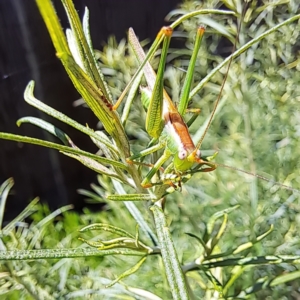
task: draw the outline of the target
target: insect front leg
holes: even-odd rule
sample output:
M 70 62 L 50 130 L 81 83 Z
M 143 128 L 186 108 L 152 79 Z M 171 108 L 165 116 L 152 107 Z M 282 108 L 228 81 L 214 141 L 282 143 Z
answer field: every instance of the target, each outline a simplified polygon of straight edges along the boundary
M 163 154 L 154 165 L 152 169 L 149 171 L 144 180 L 143 180 L 141 185 L 145 188 L 149 188 L 154 186 L 155 184 L 152 183 L 151 180 L 153 177 L 167 160 L 171 157 L 171 152 L 166 149 Z

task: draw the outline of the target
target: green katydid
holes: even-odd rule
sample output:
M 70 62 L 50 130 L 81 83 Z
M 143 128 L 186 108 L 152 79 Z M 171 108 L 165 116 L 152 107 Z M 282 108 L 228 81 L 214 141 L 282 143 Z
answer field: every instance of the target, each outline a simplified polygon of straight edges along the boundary
M 157 76 L 153 70 L 149 62 L 145 62 L 144 73 L 148 86 L 148 90 L 151 96 L 144 95 L 144 103 L 147 108 L 146 129 L 150 136 L 159 140 L 158 144 L 140 154 L 131 157 L 127 160 L 131 162 L 135 159 L 165 147 L 164 154 L 155 164 L 142 182 L 142 186 L 146 188 L 150 187 L 154 184 L 150 181 L 154 175 L 165 162 L 172 156 L 174 156 L 173 164 L 174 170 L 177 175 L 183 174 L 191 170 L 195 163 L 201 166 L 206 166 L 200 170 L 206 172 L 212 171 L 216 168 L 215 164 L 201 158 L 200 151 L 201 141 L 195 146 L 189 133 L 188 128 L 181 115 L 185 112 L 188 105 L 188 100 L 197 56 L 205 29 L 201 25 L 197 32 L 195 45 L 190 64 L 188 69 L 179 104 L 178 111 L 163 86 L 163 77 L 167 53 L 172 31 L 171 27 L 163 27 L 157 37 L 164 36 L 161 58 L 157 74 Z M 146 56 L 138 41 L 132 29 L 129 29 L 129 41 L 135 53 L 140 64 L 145 60 Z M 143 93 L 148 93 L 145 89 Z

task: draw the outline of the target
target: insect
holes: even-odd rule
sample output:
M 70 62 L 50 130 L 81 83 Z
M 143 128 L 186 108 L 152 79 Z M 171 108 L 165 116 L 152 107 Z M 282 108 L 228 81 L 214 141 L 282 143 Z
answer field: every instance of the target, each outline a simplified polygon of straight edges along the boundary
M 163 40 L 163 43 L 159 67 L 156 75 L 149 62 L 149 58 L 154 52 L 156 48 L 150 49 L 148 55 L 146 56 L 138 41 L 132 29 L 129 30 L 129 41 L 136 55 L 139 62 L 144 69 L 144 74 L 149 88 L 142 89 L 142 95 L 143 103 L 147 110 L 146 127 L 147 132 L 153 139 L 149 148 L 139 153 L 128 158 L 128 162 L 136 164 L 136 160 L 160 149 L 164 149 L 164 153 L 153 165 L 143 181 L 141 186 L 148 188 L 161 183 L 172 185 L 175 177 L 180 183 L 180 177 L 196 172 L 209 172 L 215 170 L 219 164 L 210 161 L 216 156 L 208 157 L 202 157 L 199 149 L 213 117 L 220 99 L 220 94 L 213 110 L 205 132 L 199 142 L 195 145 L 190 135 L 187 124 L 183 121 L 182 116 L 186 111 L 188 105 L 191 88 L 193 81 L 193 75 L 195 64 L 203 35 L 205 30 L 203 26 L 200 26 L 197 33 L 194 49 L 187 73 L 185 82 L 183 86 L 178 108 L 177 109 L 164 89 L 163 84 L 163 78 L 168 48 L 173 29 L 169 27 L 164 27 L 158 35 L 157 40 Z M 152 180 L 154 176 L 159 170 L 172 156 L 174 160 L 165 170 L 160 182 L 156 182 Z M 252 174 L 260 179 L 268 180 L 263 176 L 257 175 Z M 291 190 L 291 188 L 277 182 L 275 183 Z M 235 168 L 231 168 L 248 174 L 251 173 Z M 224 89 L 225 77 L 220 91 Z M 227 61 L 231 61 L 235 54 L 233 54 Z
M 168 47 L 173 30 L 169 27 L 163 27 L 159 35 L 165 36 L 159 68 L 156 76 L 148 61 L 144 67 L 144 74 L 148 85 L 147 89 L 142 90 L 144 102 L 144 106 L 147 108 L 146 129 L 151 137 L 158 140 L 158 144 L 152 150 L 165 147 L 163 155 L 155 164 L 142 183 L 143 187 L 147 188 L 152 186 L 151 180 L 153 176 L 164 163 L 172 156 L 174 157 L 173 164 L 175 174 L 183 174 L 191 169 L 195 163 L 204 166 L 209 166 L 203 169 L 207 172 L 215 169 L 214 164 L 202 159 L 199 148 L 201 143 L 195 146 L 187 127 L 181 115 L 186 111 L 191 84 L 193 72 L 202 37 L 205 29 L 202 25 L 198 30 L 196 40 L 196 46 L 194 49 L 193 57 L 188 71 L 186 83 L 183 88 L 178 110 L 175 106 L 162 85 Z M 129 29 L 129 40 L 140 63 L 145 59 L 145 55 L 132 29 Z M 129 159 L 131 160 L 136 158 L 136 156 Z

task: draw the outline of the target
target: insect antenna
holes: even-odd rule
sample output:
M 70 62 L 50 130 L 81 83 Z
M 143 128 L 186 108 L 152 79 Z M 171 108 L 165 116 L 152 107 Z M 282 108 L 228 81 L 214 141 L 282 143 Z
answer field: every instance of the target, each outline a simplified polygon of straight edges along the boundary
M 221 98 L 224 87 L 227 79 L 231 64 L 233 60 L 233 56 L 232 55 L 228 63 L 227 69 L 222 82 L 219 94 L 215 103 L 211 114 L 207 125 L 205 129 L 205 130 L 196 146 L 195 151 L 199 150 L 205 137 L 205 136 L 209 129 Z M 240 31 L 242 22 L 241 20 L 238 24 L 237 35 L 236 35 L 233 47 L 232 53 L 234 53 L 236 49 L 237 44 Z M 247 5 L 245 5 L 241 15 L 243 19 L 243 17 L 246 11 L 247 7 Z
M 300 190 L 298 190 L 290 186 L 283 184 L 279 182 L 268 179 L 268 178 L 258 174 L 252 173 L 248 171 L 243 170 L 236 167 L 230 166 L 220 163 L 214 163 L 216 162 L 212 163 L 216 166 L 225 168 L 240 172 L 245 174 L 253 176 L 260 179 L 271 183 L 277 186 L 279 186 L 283 188 L 297 193 L 300 194 Z

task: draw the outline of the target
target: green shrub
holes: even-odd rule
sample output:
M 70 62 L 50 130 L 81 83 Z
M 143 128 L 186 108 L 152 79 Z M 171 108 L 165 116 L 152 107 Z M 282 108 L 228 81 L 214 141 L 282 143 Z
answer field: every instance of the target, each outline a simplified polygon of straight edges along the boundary
M 136 71 L 138 65 L 130 48 L 122 41 L 118 46 L 111 40 L 102 52 L 94 52 L 89 36 L 87 11 L 82 27 L 71 1 L 62 1 L 68 13 L 72 30 L 67 31 L 72 55 L 50 2 L 39 0 L 38 5 L 49 31 L 59 57 L 75 86 L 87 104 L 103 124 L 105 131 L 95 132 L 42 103 L 33 96 L 34 83 L 30 82 L 25 92 L 25 99 L 28 103 L 87 134 L 100 149 L 97 155 L 80 150 L 66 134 L 47 122 L 29 117 L 19 120 L 18 124 L 29 122 L 50 132 L 59 138 L 64 145 L 0 132 L 0 138 L 32 143 L 54 148 L 76 159 L 98 173 L 99 185 L 92 185 L 93 191 L 79 191 L 91 201 L 106 202 L 104 211 L 97 214 L 87 211 L 80 216 L 69 211 L 69 207 L 50 213 L 34 200 L 22 214 L 1 230 L 1 294 L 12 299 L 79 299 L 89 297 L 93 299 L 222 299 L 266 298 L 271 299 L 290 299 L 299 289 L 297 265 L 299 242 L 299 200 L 298 160 L 300 118 L 297 104 L 300 99 L 297 53 L 300 15 L 295 15 L 299 7 L 294 3 L 250 3 L 243 14 L 240 2 L 236 6 L 230 2 L 206 3 L 207 7 L 220 7 L 230 9 L 235 12 L 241 25 L 238 36 L 237 49 L 250 42 L 246 51 L 237 50 L 238 56 L 232 62 L 217 113 L 201 147 L 202 153 L 206 156 L 219 152 L 215 160 L 219 167 L 213 172 L 175 176 L 173 185 L 162 183 L 150 189 L 143 189 L 141 183 L 150 168 L 127 163 L 126 158 L 146 148 L 151 140 L 145 130 L 145 114 L 139 100 L 140 96 L 131 89 L 127 101 L 133 101 L 129 113 L 121 118 L 112 106 Z M 194 78 L 192 106 L 201 108 L 201 113 L 190 129 L 195 141 L 200 139 L 219 93 L 227 68 L 223 67 L 219 73 L 214 70 L 224 61 L 219 55 L 230 54 L 237 32 L 236 18 L 229 12 L 211 10 L 209 15 L 202 15 L 197 9 L 200 4 L 194 1 L 185 1 L 180 8 L 168 16 L 181 26 L 175 30 L 186 39 L 186 49 L 169 49 L 169 64 L 165 76 L 165 87 L 177 104 L 193 46 L 194 33 L 200 22 L 208 25 L 198 58 Z M 7 195 L 13 183 L 9 179 L 1 187 L 1 225 Z M 222 163 L 273 179 L 266 182 L 260 178 L 220 166 Z M 163 152 L 147 157 L 144 162 L 155 163 Z M 29 225 L 23 220 L 30 215 L 34 221 Z M 99 66 L 107 71 L 105 83 Z M 157 65 L 159 57 L 154 57 L 153 66 Z M 208 82 L 200 89 L 202 79 Z M 259 43 L 252 43 L 253 39 L 259 39 Z M 295 189 L 283 188 L 285 184 Z

